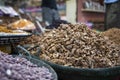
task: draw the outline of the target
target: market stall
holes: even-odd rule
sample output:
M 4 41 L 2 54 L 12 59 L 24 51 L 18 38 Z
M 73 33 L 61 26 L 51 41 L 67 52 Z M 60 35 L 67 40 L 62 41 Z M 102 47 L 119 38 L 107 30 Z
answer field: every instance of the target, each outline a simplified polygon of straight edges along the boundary
M 106 36 L 104 36 L 97 32 L 88 28 L 85 24 L 74 24 L 76 25 L 70 24 L 64 24 L 57 28 L 46 32 L 41 35 L 38 36 L 34 35 L 29 38 L 25 41 L 21 42 L 22 47 L 24 47 L 24 44 L 30 44 L 32 45 L 27 47 L 27 48 L 30 54 L 33 55 L 34 58 L 42 60 L 53 67 L 57 73 L 58 75 L 58 79 L 63 80 L 70 80 L 68 79 L 75 80 L 116 80 L 118 79 L 119 80 L 120 73 L 118 71 L 120 68 L 120 47 L 112 41 Z M 30 50 L 30 48 L 35 47 L 37 44 L 37 48 Z M 37 50 L 40 49 L 40 51 Z
M 59 80 L 71 80 L 69 79 L 76 80 L 107 80 L 119 80 L 119 78 L 120 74 L 118 70 L 120 69 L 120 54 L 119 56 L 120 51 L 120 47 L 118 47 L 118 44 L 116 44 L 107 37 L 98 33 L 95 31 L 90 29 L 84 24 L 75 24 L 75 25 L 68 23 L 70 24 L 64 24 L 60 25 L 57 29 L 53 29 L 45 31 L 45 32 L 40 35 L 32 35 L 31 37 L 27 38 L 21 42 L 17 48 L 18 53 L 22 51 L 24 51 L 20 54 L 28 57 L 31 56 L 31 58 L 38 59 L 36 60 L 41 60 L 50 65 L 56 72 Z M 23 53 L 25 52 L 28 54 L 27 55 Z
M 25 38 L 29 37 L 33 34 L 32 31 L 36 29 L 36 28 L 35 24 L 31 21 L 20 17 L 20 15 L 18 15 L 16 16 L 6 11 L 9 11 L 8 7 L 3 6 L 1 7 L 0 8 L 1 13 L 0 18 L 0 51 L 0 80 L 58 80 L 56 72 L 54 71 L 52 67 L 51 67 L 47 64 L 40 60 L 35 59 L 30 56 L 20 55 L 25 52 L 16 51 L 18 52 L 16 53 L 15 53 L 17 46 L 21 41 L 25 40 Z M 15 55 L 18 53 L 19 53 L 19 55 Z M 13 14 L 15 12 L 14 10 Z
M 120 80 L 120 39 L 119 37 L 120 33 L 120 29 L 113 28 L 113 29 L 103 32 L 98 32 L 89 28 L 88 25 L 84 24 L 72 24 L 66 21 L 62 20 L 55 21 L 50 25 L 44 27 L 46 28 L 43 28 L 41 24 L 38 22 L 40 21 L 38 18 L 34 17 L 36 19 L 32 20 L 26 19 L 18 14 L 16 13 L 13 17 L 13 14 L 9 12 L 6 11 L 9 10 L 5 7 L 4 9 L 0 7 L 0 79 L 5 80 Z M 36 30 L 40 30 L 39 34 L 34 34 L 33 31 Z M 86 11 L 86 9 L 84 10 L 83 8 L 82 12 Z

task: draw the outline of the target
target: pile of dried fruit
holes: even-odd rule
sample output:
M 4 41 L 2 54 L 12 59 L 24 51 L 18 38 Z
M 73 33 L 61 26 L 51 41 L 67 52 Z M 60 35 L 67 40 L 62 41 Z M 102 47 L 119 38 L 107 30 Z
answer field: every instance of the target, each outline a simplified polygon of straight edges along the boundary
M 8 30 L 6 26 L 0 26 L 0 32 L 11 33 L 13 33 L 13 31 L 9 29 Z
M 26 19 L 21 19 L 19 20 L 18 20 L 8 25 L 10 27 L 8 28 L 15 30 L 13 29 L 18 30 L 34 30 L 35 29 L 35 25 L 30 21 Z
M 109 39 L 116 43 L 120 48 L 120 29 L 114 28 L 112 28 L 106 31 L 101 33 L 103 35 L 109 37 Z
M 1 52 L 0 53 L 0 80 L 53 80 L 52 73 L 50 73 L 48 69 L 43 66 L 44 67 L 38 67 L 37 65 L 33 64 L 25 59 L 26 58 L 21 58 L 17 57 L 13 58 L 11 55 L 5 54 Z
M 65 25 L 61 25 L 58 29 L 54 29 L 49 32 L 45 33 L 38 37 L 38 42 L 35 43 L 40 44 L 41 52 L 40 58 L 41 58 L 48 61 L 58 64 L 66 66 L 74 67 L 87 68 L 100 68 L 111 67 L 120 65 L 120 58 L 119 54 L 120 52 L 119 50 L 114 43 L 108 40 L 108 38 L 101 35 L 87 28 L 87 26 L 83 24 L 74 24 L 76 25 L 68 24 L 63 24 Z

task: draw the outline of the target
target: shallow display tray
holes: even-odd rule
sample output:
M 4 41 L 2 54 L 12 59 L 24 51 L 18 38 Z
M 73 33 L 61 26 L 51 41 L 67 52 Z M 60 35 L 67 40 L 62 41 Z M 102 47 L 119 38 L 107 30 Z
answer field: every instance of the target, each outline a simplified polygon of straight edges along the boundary
M 26 33 L 28 34 L 8 34 L 10 35 L 6 34 L 2 35 L 4 34 L 0 34 L 0 45 L 6 45 L 19 43 L 21 40 L 26 38 L 27 37 L 31 36 L 33 34 L 30 33 Z

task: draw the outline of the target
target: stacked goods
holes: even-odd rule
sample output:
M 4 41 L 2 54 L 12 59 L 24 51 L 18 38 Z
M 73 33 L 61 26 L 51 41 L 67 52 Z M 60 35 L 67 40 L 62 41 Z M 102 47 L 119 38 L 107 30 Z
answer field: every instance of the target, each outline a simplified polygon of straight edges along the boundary
M 28 59 L 17 57 L 15 57 L 15 58 L 10 55 L 5 54 L 1 52 L 0 53 L 0 80 L 53 80 L 52 73 L 50 73 L 48 69 L 43 66 L 44 67 L 39 67 L 36 65 L 28 61 L 26 60 Z
M 120 29 L 114 28 L 112 28 L 102 33 L 101 34 L 105 36 L 109 37 L 109 39 L 116 43 L 120 48 Z
M 76 25 L 68 24 L 62 24 L 64 25 L 59 25 L 61 26 L 57 28 L 59 29 L 54 29 L 48 32 L 41 35 L 42 36 L 36 36 L 38 37 L 36 41 L 36 43 L 34 40 L 34 44 L 39 44 L 41 49 L 40 58 L 44 59 L 44 60 L 48 61 L 61 65 L 73 67 L 80 68 L 105 68 L 109 67 L 120 66 L 120 58 L 119 54 L 120 52 L 119 50 L 114 43 L 109 40 L 108 39 L 108 38 L 103 36 L 99 34 L 94 31 L 90 30 L 86 25 L 82 24 L 74 24 Z M 40 41 L 37 42 L 37 40 L 38 40 Z

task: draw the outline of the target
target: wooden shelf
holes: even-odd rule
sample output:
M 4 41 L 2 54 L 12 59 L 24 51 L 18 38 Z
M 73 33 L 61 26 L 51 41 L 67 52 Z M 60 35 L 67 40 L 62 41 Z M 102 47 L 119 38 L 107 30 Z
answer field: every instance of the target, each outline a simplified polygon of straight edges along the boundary
M 87 9 L 81 9 L 81 11 L 86 12 L 95 12 L 100 13 L 104 13 L 106 12 L 101 10 L 97 10 Z

